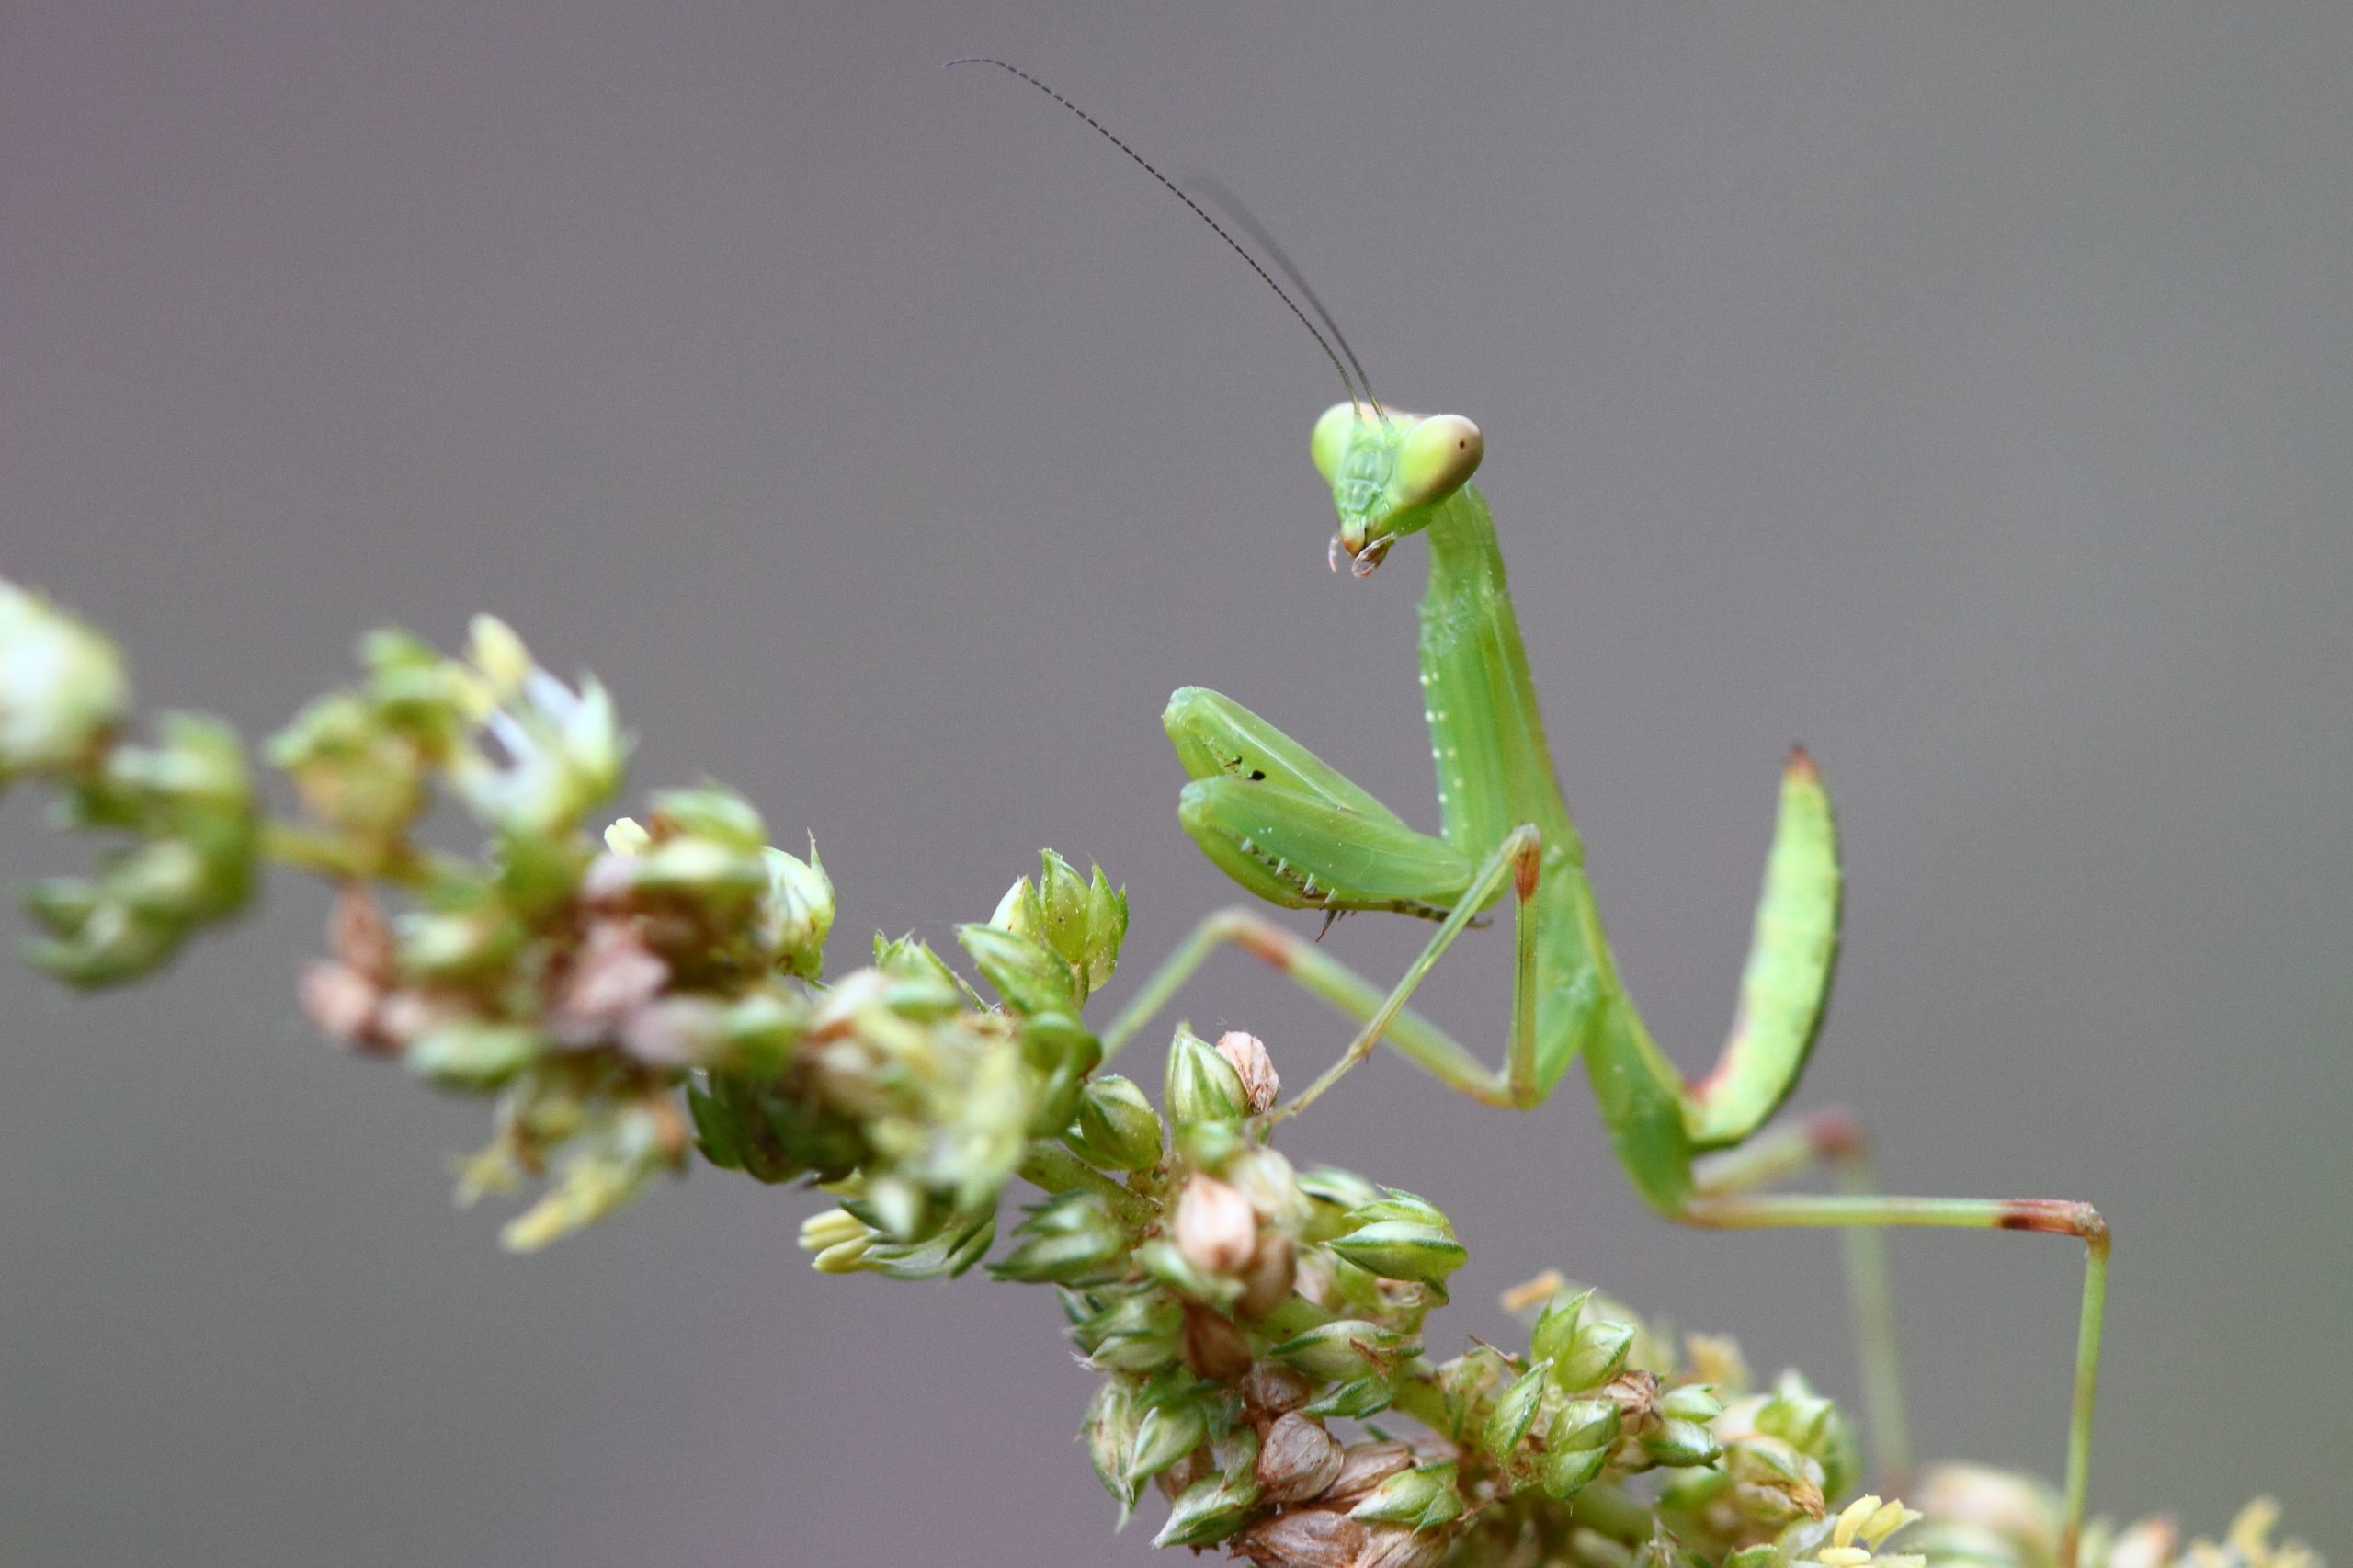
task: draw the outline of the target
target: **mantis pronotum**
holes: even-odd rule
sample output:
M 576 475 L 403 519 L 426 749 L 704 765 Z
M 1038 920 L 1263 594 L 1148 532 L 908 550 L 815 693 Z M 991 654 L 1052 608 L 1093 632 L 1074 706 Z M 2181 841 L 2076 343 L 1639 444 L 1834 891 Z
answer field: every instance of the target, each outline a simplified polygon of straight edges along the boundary
M 2061 1568 L 2073 1568 L 2084 1514 L 2109 1237 L 2091 1206 L 2061 1200 L 1786 1195 L 1756 1190 L 1820 1158 L 1859 1161 L 1854 1124 L 1836 1111 L 1768 1127 L 1802 1073 L 1826 1005 L 1838 937 L 1840 871 L 1835 819 L 1817 768 L 1802 750 L 1790 758 L 1733 1031 L 1712 1072 L 1688 1083 L 1654 1042 L 1619 979 L 1552 765 L 1491 517 L 1471 478 L 1484 452 L 1478 427 L 1459 415 L 1409 415 L 1381 405 L 1333 321 L 1271 241 L 1259 242 L 1324 319 L 1338 352 L 1251 255 L 1193 200 L 1091 118 L 1014 65 L 978 60 L 1008 70 L 1072 109 L 1180 198 L 1273 287 L 1331 358 L 1349 395 L 1315 423 L 1311 451 L 1333 491 L 1339 522 L 1330 558 L 1366 576 L 1407 535 L 1427 536 L 1431 568 L 1421 612 L 1420 681 L 1438 778 L 1442 835 L 1427 836 L 1271 724 L 1220 694 L 1188 687 L 1173 694 L 1163 722 L 1191 779 L 1180 798 L 1181 823 L 1208 856 L 1254 896 L 1280 906 L 1337 913 L 1387 909 L 1438 923 L 1422 954 L 1387 991 L 1246 906 L 1211 914 L 1148 981 L 1103 1037 L 1107 1056 L 1133 1036 L 1218 946 L 1234 944 L 1362 1024 L 1340 1059 L 1274 1118 L 1297 1114 L 1384 1040 L 1449 1085 L 1499 1107 L 1534 1107 L 1581 1055 L 1606 1128 L 1632 1187 L 1654 1210 L 1682 1223 L 1716 1228 L 1931 1226 L 2074 1234 L 2087 1244 L 2068 1448 Z M 1418 983 L 1474 916 L 1509 893 L 1515 948 L 1511 1026 L 1502 1064 L 1494 1070 L 1405 1005 Z M 1900 1471 L 1903 1441 L 1879 1249 L 1868 1244 L 1852 1252 L 1865 1326 L 1867 1392 L 1883 1469 Z

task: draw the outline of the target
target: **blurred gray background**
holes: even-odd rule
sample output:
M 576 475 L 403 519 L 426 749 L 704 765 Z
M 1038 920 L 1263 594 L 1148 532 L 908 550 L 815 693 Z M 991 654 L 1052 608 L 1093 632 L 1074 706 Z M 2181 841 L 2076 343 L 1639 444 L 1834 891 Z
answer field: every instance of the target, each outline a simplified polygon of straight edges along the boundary
M 2349 1538 L 2347 917 L 2353 917 L 2353 10 L 2338 4 L 1417 6 L 111 4 L 6 5 L 0 40 L 0 570 L 51 589 L 122 635 L 150 703 L 217 709 L 260 734 L 346 671 L 354 633 L 390 619 L 453 643 L 477 608 L 508 616 L 553 665 L 601 672 L 639 738 L 635 786 L 718 776 L 753 794 L 784 842 L 813 830 L 843 892 L 837 966 L 878 926 L 945 937 L 1053 843 L 1136 888 L 1131 979 L 1229 891 L 1178 832 L 1158 708 L 1175 683 L 1209 683 L 1257 705 L 1418 822 L 1435 822 L 1412 668 L 1420 546 L 1364 585 L 1324 572 L 1328 502 L 1304 449 L 1333 378 L 1275 301 L 1176 205 L 1063 113 L 998 74 L 938 69 L 976 49 L 1029 64 L 1181 176 L 1215 174 L 1279 230 L 1399 403 L 1473 416 L 1554 741 L 1620 957 L 1659 1033 L 1699 1068 L 1724 1028 L 1783 748 L 1802 737 L 1827 767 L 1850 845 L 1849 948 L 1804 1103 L 1858 1106 L 1897 1190 L 2096 1199 L 2120 1236 L 2095 1500 L 2216 1531 L 2256 1491 L 2342 1559 Z M 1144 1563 L 1070 1441 L 1088 1390 L 1040 1290 L 815 1278 L 791 1243 L 813 1198 L 706 1169 L 547 1256 L 501 1256 L 491 1211 L 450 1212 L 445 1159 L 485 1136 L 485 1116 L 314 1040 L 290 1000 L 324 897 L 285 881 L 259 914 L 147 986 L 86 1002 L 0 968 L 0 1557 L 12 1563 Z M 1483 1112 L 1384 1058 L 1291 1131 L 1293 1158 L 1343 1160 L 1448 1205 L 1473 1253 L 1438 1335 L 1506 1332 L 1493 1292 L 1551 1263 L 1852 1393 L 1835 1241 L 1678 1233 L 1642 1212 L 1608 1158 L 1580 1077 L 1537 1115 Z M 2079 1249 L 2053 1239 L 1927 1234 L 1893 1243 L 1922 1450 L 2058 1469 Z M 1236 958 L 1188 999 L 1196 1022 L 1256 1028 L 1297 1084 L 1344 1031 Z M 1486 1051 L 1500 1038 L 1506 967 L 1492 936 L 1438 971 L 1427 1005 Z M 0 802 L 0 875 L 75 863 L 24 790 Z M 1392 973 L 1424 932 L 1368 917 L 1330 938 L 1348 960 Z

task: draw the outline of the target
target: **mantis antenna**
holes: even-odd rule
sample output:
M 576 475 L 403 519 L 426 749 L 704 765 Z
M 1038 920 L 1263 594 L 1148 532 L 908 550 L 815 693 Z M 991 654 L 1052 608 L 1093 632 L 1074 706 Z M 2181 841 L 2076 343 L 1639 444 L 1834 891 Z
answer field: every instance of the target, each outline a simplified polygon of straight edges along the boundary
M 1336 351 L 1299 305 L 1257 259 L 1228 233 L 1200 204 L 1091 115 L 1028 72 L 1003 60 L 988 57 L 961 57 L 946 62 L 947 69 L 971 62 L 995 66 L 1024 81 L 1072 112 L 1145 171 L 1187 207 L 1233 250 L 1282 301 L 1322 349 L 1341 380 L 1350 400 L 1360 410 L 1371 399 L 1369 381 L 1361 393 Z M 1313 301 L 1313 297 L 1287 259 L 1260 233 L 1257 236 L 1278 258 L 1278 264 Z M 1329 325 L 1332 320 L 1318 301 L 1316 309 Z M 1255 231 L 1257 225 L 1245 220 L 1248 227 Z
M 1237 197 L 1221 183 L 1205 177 L 1188 180 L 1187 186 L 1218 209 L 1236 226 L 1251 238 L 1301 293 L 1328 330 L 1350 366 L 1375 412 L 1386 414 L 1370 383 L 1370 377 L 1333 316 L 1302 272 L 1275 238 Z

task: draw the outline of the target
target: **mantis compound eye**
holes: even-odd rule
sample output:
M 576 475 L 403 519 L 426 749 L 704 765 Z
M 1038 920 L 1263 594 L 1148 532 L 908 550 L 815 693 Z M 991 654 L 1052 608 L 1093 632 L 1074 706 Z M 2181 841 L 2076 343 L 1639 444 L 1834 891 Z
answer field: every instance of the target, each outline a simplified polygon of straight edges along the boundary
M 1423 419 L 1406 436 L 1397 455 L 1395 491 L 1400 507 L 1416 507 L 1435 504 L 1451 494 L 1472 477 L 1483 457 L 1483 437 L 1476 425 L 1460 415 L 1441 415 Z

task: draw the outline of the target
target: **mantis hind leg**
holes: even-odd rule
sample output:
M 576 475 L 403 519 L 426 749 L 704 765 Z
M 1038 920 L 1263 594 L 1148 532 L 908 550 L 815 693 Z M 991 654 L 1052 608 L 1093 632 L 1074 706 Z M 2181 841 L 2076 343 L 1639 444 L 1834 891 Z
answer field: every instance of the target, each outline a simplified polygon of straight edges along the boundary
M 2060 1568 L 2075 1568 L 2084 1522 L 2111 1235 L 2104 1219 L 2088 1204 L 2046 1199 L 2008 1200 L 1846 1195 L 1702 1195 L 1687 1199 L 1673 1216 L 1683 1222 L 1708 1228 L 1840 1227 L 1847 1228 L 1927 1227 L 1991 1229 L 2074 1235 L 2086 1245 L 2086 1266 L 2077 1331 L 2061 1540 Z
M 1877 1487 L 1898 1495 L 1910 1490 L 1912 1462 L 1900 1352 L 1886 1246 L 1880 1230 L 1859 1226 L 1847 1228 L 1842 1238 L 1850 1315 L 1856 1335 L 1862 1396 Z M 1822 1163 L 1832 1165 L 1846 1194 L 1863 1198 L 1878 1193 L 1868 1142 L 1859 1122 L 1843 1108 L 1829 1108 L 1776 1126 L 1741 1147 L 1698 1161 L 1693 1173 L 1696 1192 L 1702 1199 L 1745 1193 Z

